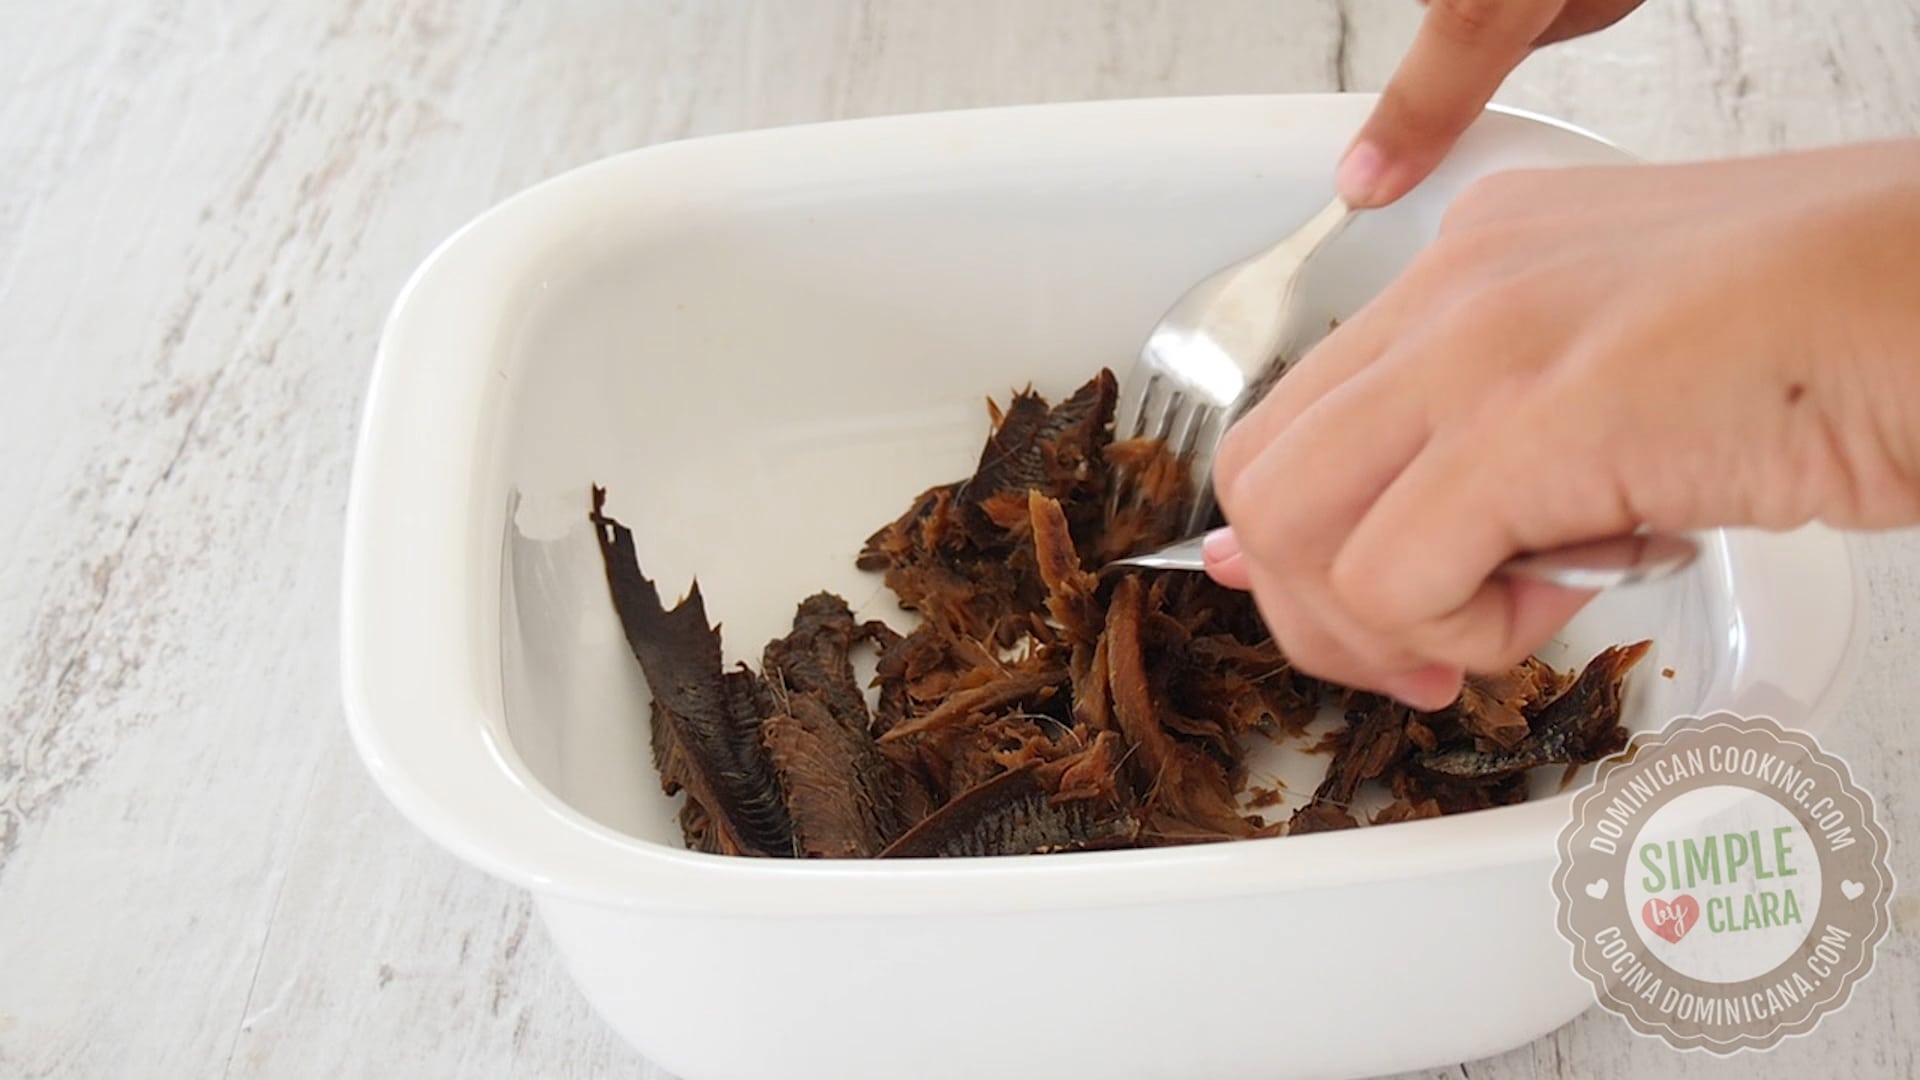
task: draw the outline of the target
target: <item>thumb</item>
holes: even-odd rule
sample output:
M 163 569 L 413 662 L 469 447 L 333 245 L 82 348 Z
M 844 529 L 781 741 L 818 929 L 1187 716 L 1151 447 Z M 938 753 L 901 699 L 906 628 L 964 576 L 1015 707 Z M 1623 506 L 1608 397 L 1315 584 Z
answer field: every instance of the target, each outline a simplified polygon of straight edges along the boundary
M 1432 171 L 1565 6 L 1565 0 L 1430 0 L 1414 42 L 1340 164 L 1335 183 L 1343 199 L 1355 209 L 1382 206 L 1397 200 Z

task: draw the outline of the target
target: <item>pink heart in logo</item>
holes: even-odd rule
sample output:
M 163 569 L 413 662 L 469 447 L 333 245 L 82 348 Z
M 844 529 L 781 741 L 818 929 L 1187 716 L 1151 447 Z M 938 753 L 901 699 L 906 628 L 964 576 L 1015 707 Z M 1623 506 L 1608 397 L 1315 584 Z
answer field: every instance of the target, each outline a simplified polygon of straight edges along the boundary
M 1689 894 L 1683 894 L 1670 901 L 1651 897 L 1643 906 L 1641 916 L 1644 923 L 1653 932 L 1671 943 L 1677 943 L 1693 928 L 1701 911 L 1697 900 Z

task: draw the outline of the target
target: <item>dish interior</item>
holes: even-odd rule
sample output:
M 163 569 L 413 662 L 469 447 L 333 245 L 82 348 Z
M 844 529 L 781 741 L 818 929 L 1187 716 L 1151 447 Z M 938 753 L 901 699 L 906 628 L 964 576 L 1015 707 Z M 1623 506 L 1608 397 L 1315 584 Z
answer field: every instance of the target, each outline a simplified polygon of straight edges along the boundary
M 913 624 L 873 575 L 852 566 L 861 542 L 925 488 L 969 473 L 988 429 L 985 402 L 1028 385 L 1055 399 L 1107 366 L 1123 376 L 1148 328 L 1190 282 L 1287 230 L 1327 197 L 1320 170 L 1250 162 L 1246 148 L 1222 143 L 1212 155 L 1189 153 L 1176 184 L 1133 179 L 1155 170 L 1147 152 L 1114 152 L 1024 174 L 905 169 L 870 182 L 788 186 L 773 194 L 725 193 L 674 213 L 661 213 L 640 184 L 594 235 L 542 269 L 528 289 L 499 372 L 506 399 L 501 635 L 504 741 L 538 783 L 594 821 L 639 839 L 680 848 L 676 801 L 662 794 L 648 753 L 647 692 L 610 605 L 587 514 L 590 484 L 609 488 L 608 511 L 634 528 L 642 565 L 671 604 L 696 577 L 732 660 L 758 665 L 763 644 L 784 632 L 797 601 L 824 588 L 902 630 Z M 1581 663 L 1605 645 L 1652 637 L 1655 648 L 1630 678 L 1629 725 L 1641 730 L 1701 705 L 1738 660 L 1737 611 L 1725 549 L 1711 545 L 1700 565 L 1670 582 L 1599 598 L 1542 657 L 1562 667 Z M 1360 219 L 1333 245 L 1307 287 L 1307 300 L 1332 318 L 1349 316 L 1427 242 L 1463 176 L 1444 174 L 1414 199 Z M 1255 760 L 1254 783 L 1284 783 L 1283 813 L 1313 792 L 1327 758 L 1274 747 Z M 1535 778 L 1537 794 L 1558 789 L 1557 769 Z

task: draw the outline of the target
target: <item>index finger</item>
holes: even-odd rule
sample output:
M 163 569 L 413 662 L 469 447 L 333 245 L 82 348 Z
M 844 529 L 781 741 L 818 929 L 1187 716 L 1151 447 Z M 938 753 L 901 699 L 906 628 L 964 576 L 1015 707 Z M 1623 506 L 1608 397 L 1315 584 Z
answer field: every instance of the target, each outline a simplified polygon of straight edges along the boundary
M 1416 38 L 1342 161 L 1336 182 L 1343 199 L 1356 208 L 1378 207 L 1394 201 L 1427 176 L 1487 104 L 1508 74 L 1529 54 L 1536 39 L 1557 19 L 1565 0 L 1430 0 Z

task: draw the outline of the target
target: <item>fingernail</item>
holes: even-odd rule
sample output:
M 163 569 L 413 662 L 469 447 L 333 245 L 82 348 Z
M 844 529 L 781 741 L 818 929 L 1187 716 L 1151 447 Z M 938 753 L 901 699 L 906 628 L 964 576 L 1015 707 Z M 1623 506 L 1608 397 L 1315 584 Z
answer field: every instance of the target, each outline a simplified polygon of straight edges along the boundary
M 1240 554 L 1241 549 L 1237 538 L 1230 527 L 1223 527 L 1207 534 L 1203 539 L 1202 548 L 1205 558 L 1213 562 L 1224 562 Z
M 1340 196 L 1350 207 L 1362 207 L 1370 204 L 1380 185 L 1386 167 L 1386 159 L 1379 147 L 1371 142 L 1361 142 L 1352 147 L 1341 161 L 1336 172 L 1335 185 Z

